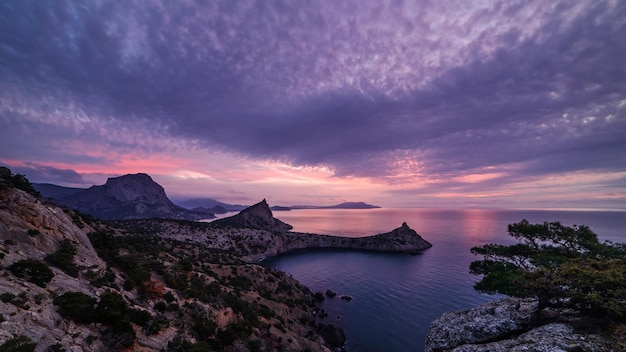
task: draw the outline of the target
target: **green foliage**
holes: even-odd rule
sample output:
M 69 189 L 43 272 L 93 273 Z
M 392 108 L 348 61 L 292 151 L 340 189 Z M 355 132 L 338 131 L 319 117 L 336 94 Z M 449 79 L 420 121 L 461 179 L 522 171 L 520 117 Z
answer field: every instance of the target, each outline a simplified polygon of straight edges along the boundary
M 510 246 L 491 244 L 472 248 L 472 253 L 483 256 L 483 260 L 471 262 L 470 273 L 484 276 L 474 287 L 479 291 L 489 293 L 499 293 L 519 297 L 537 297 L 541 308 L 549 306 L 573 308 L 592 316 L 605 317 L 616 320 L 623 319 L 626 313 L 626 251 L 624 246 L 599 242 L 596 235 L 586 226 L 567 227 L 558 223 L 530 224 L 525 219 L 520 223 L 509 225 L 509 234 L 521 242 Z
M 53 272 L 42 262 L 37 260 L 29 259 L 21 260 L 9 266 L 9 270 L 16 276 L 24 279 L 37 285 L 41 287 L 45 287 L 46 285 L 54 276 Z
M 60 269 L 67 274 L 74 277 L 78 277 L 79 273 L 79 269 L 74 262 L 74 257 L 76 253 L 76 247 L 69 239 L 65 239 L 60 242 L 60 248 L 56 251 L 46 256 L 45 260 L 50 264 Z
M 0 352 L 32 352 L 36 349 L 36 344 L 32 340 L 27 337 L 22 335 L 18 335 L 7 341 L 0 346 Z
M 88 234 L 89 238 L 100 257 L 104 259 L 108 264 L 121 270 L 128 276 L 128 287 L 137 286 L 149 280 L 150 276 L 152 270 L 158 271 L 162 271 L 163 267 L 161 261 L 155 259 L 164 249 L 160 246 L 152 244 L 143 237 L 137 236 L 115 236 L 103 230 L 94 232 Z M 124 250 L 127 254 L 122 255 L 120 250 Z
M 107 347 L 111 350 L 121 350 L 125 348 L 129 347 L 133 344 L 136 337 L 136 334 L 131 324 L 127 321 L 120 321 L 111 326 L 110 328 L 103 331 L 102 334 L 102 340 Z
M 123 320 L 129 320 L 128 313 L 129 313 L 129 309 L 128 305 L 122 296 L 115 292 L 111 291 L 107 291 L 101 295 L 100 300 L 96 308 L 96 312 L 99 322 L 106 324 L 114 324 Z
M 15 297 L 15 295 L 11 293 L 7 292 L 3 292 L 5 293 L 0 294 L 0 300 L 5 303 L 10 303 Z
M 96 312 L 95 307 L 97 299 L 81 292 L 68 292 L 53 299 L 53 303 L 58 306 L 60 310 L 60 314 L 66 316 L 79 323 L 90 323 L 96 320 Z
M 130 346 L 133 342 L 135 338 L 135 332 L 130 323 L 133 322 L 141 326 L 147 325 L 151 318 L 149 313 L 142 311 L 130 309 L 123 297 L 117 293 L 112 291 L 107 291 L 101 295 L 100 300 L 96 305 L 96 299 L 80 292 L 68 292 L 54 299 L 54 304 L 59 306 L 61 314 L 70 318 L 76 322 L 85 324 L 95 322 L 104 324 L 110 327 L 101 333 L 103 341 L 111 350 L 115 350 Z
M 46 352 L 66 352 L 66 349 L 59 343 L 55 343 L 57 344 L 50 345 L 46 350 Z
M 0 167 L 0 189 L 5 188 L 16 188 L 25 191 L 30 194 L 37 198 L 41 198 L 40 193 L 34 189 L 34 188 L 27 178 L 23 175 L 19 174 L 14 175 L 10 169 L 5 167 Z

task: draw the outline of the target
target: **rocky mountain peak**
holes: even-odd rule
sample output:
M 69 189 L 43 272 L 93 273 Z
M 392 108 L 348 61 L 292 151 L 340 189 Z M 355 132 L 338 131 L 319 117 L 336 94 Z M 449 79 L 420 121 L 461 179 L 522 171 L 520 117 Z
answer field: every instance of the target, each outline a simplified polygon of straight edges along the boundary
M 104 185 L 95 185 L 87 189 L 65 189 L 59 186 L 49 185 L 42 187 L 42 191 L 51 190 L 56 196 L 51 196 L 57 204 L 106 220 L 113 219 L 164 218 L 194 220 L 214 218 L 214 214 L 208 209 L 187 210 L 174 204 L 167 196 L 163 187 L 157 183 L 148 175 L 144 173 L 139 173 L 109 178 Z
M 211 223 L 218 226 L 242 228 L 251 228 L 279 232 L 285 232 L 290 230 L 294 227 L 275 218 L 266 200 L 264 198 L 262 201 L 251 206 L 243 210 L 238 214 L 227 218 L 217 220 Z
M 102 187 L 104 187 L 109 195 L 118 200 L 124 202 L 130 202 L 140 200 L 153 203 L 160 202 L 170 202 L 165 193 L 165 190 L 148 175 L 144 173 L 138 173 L 136 174 L 130 174 L 118 177 L 108 178 L 107 182 Z

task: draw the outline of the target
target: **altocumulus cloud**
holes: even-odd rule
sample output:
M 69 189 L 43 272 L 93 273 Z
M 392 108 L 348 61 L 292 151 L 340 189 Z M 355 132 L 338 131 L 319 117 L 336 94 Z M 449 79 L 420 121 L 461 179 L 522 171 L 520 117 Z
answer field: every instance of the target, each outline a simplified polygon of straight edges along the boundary
M 298 165 L 323 165 L 337 174 L 386 179 L 399 171 L 445 176 L 492 168 L 513 172 L 511 182 L 522 177 L 575 171 L 626 172 L 626 2 L 620 1 L 395 1 L 83 1 L 19 1 L 0 2 L 0 131 L 3 158 L 68 161 L 81 153 L 60 147 L 60 140 L 85 139 L 112 149 L 154 151 L 165 147 L 157 145 L 164 135 L 209 148 Z M 132 137 L 141 129 L 143 138 Z

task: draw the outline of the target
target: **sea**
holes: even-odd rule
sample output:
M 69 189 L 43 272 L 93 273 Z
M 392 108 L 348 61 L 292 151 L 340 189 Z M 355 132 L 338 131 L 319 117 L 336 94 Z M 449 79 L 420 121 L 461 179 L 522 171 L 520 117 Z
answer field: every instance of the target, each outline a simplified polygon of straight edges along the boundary
M 496 300 L 502 296 L 477 293 L 472 286 L 480 279 L 468 272 L 471 261 L 482 259 L 471 253 L 470 248 L 490 243 L 511 244 L 517 242 L 507 233 L 507 225 L 526 219 L 532 223 L 554 222 L 558 221 L 565 225 L 585 225 L 590 227 L 602 241 L 626 242 L 626 212 L 608 211 L 501 210 L 470 209 L 458 210 L 424 209 L 370 209 L 366 210 L 332 209 L 306 209 L 308 210 L 275 211 L 274 216 L 292 225 L 294 231 L 321 234 L 358 237 L 388 232 L 405 222 L 434 246 L 417 255 L 345 251 L 311 251 L 286 255 L 266 260 L 265 265 L 284 271 L 315 292 L 335 291 L 338 296 L 324 300 L 320 307 L 328 315 L 323 322 L 341 325 L 347 336 L 346 350 L 352 352 L 423 351 L 426 336 L 431 322 L 445 312 L 471 308 L 485 302 Z M 353 300 L 340 299 L 342 295 L 350 296 Z

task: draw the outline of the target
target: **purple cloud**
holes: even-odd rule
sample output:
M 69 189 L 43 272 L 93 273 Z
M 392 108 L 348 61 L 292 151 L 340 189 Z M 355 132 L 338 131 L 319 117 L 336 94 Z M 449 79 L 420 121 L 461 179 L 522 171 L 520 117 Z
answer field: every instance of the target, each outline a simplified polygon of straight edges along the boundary
M 58 135 L 64 138 L 93 138 L 115 149 L 116 143 L 101 137 L 114 132 L 116 124 L 203 145 L 256 158 L 278 160 L 297 165 L 326 165 L 342 176 L 386 177 L 395 174 L 398 157 L 410 157 L 420 164 L 420 172 L 433 175 L 464 174 L 483 167 L 516 168 L 516 177 L 580 171 L 623 172 L 626 167 L 626 65 L 626 3 L 609 1 L 499 2 L 491 4 L 421 2 L 256 2 L 252 1 L 194 2 L 103 1 L 99 3 L 6 1 L 0 4 L 0 95 L 0 136 L 6 141 L 1 156 L 25 158 L 36 153 L 37 142 L 17 148 L 20 136 L 35 136 L 38 123 L 46 129 L 46 113 L 58 110 Z M 129 140 L 126 149 L 150 148 L 136 140 Z M 84 130 L 74 127 L 81 116 L 89 120 Z

